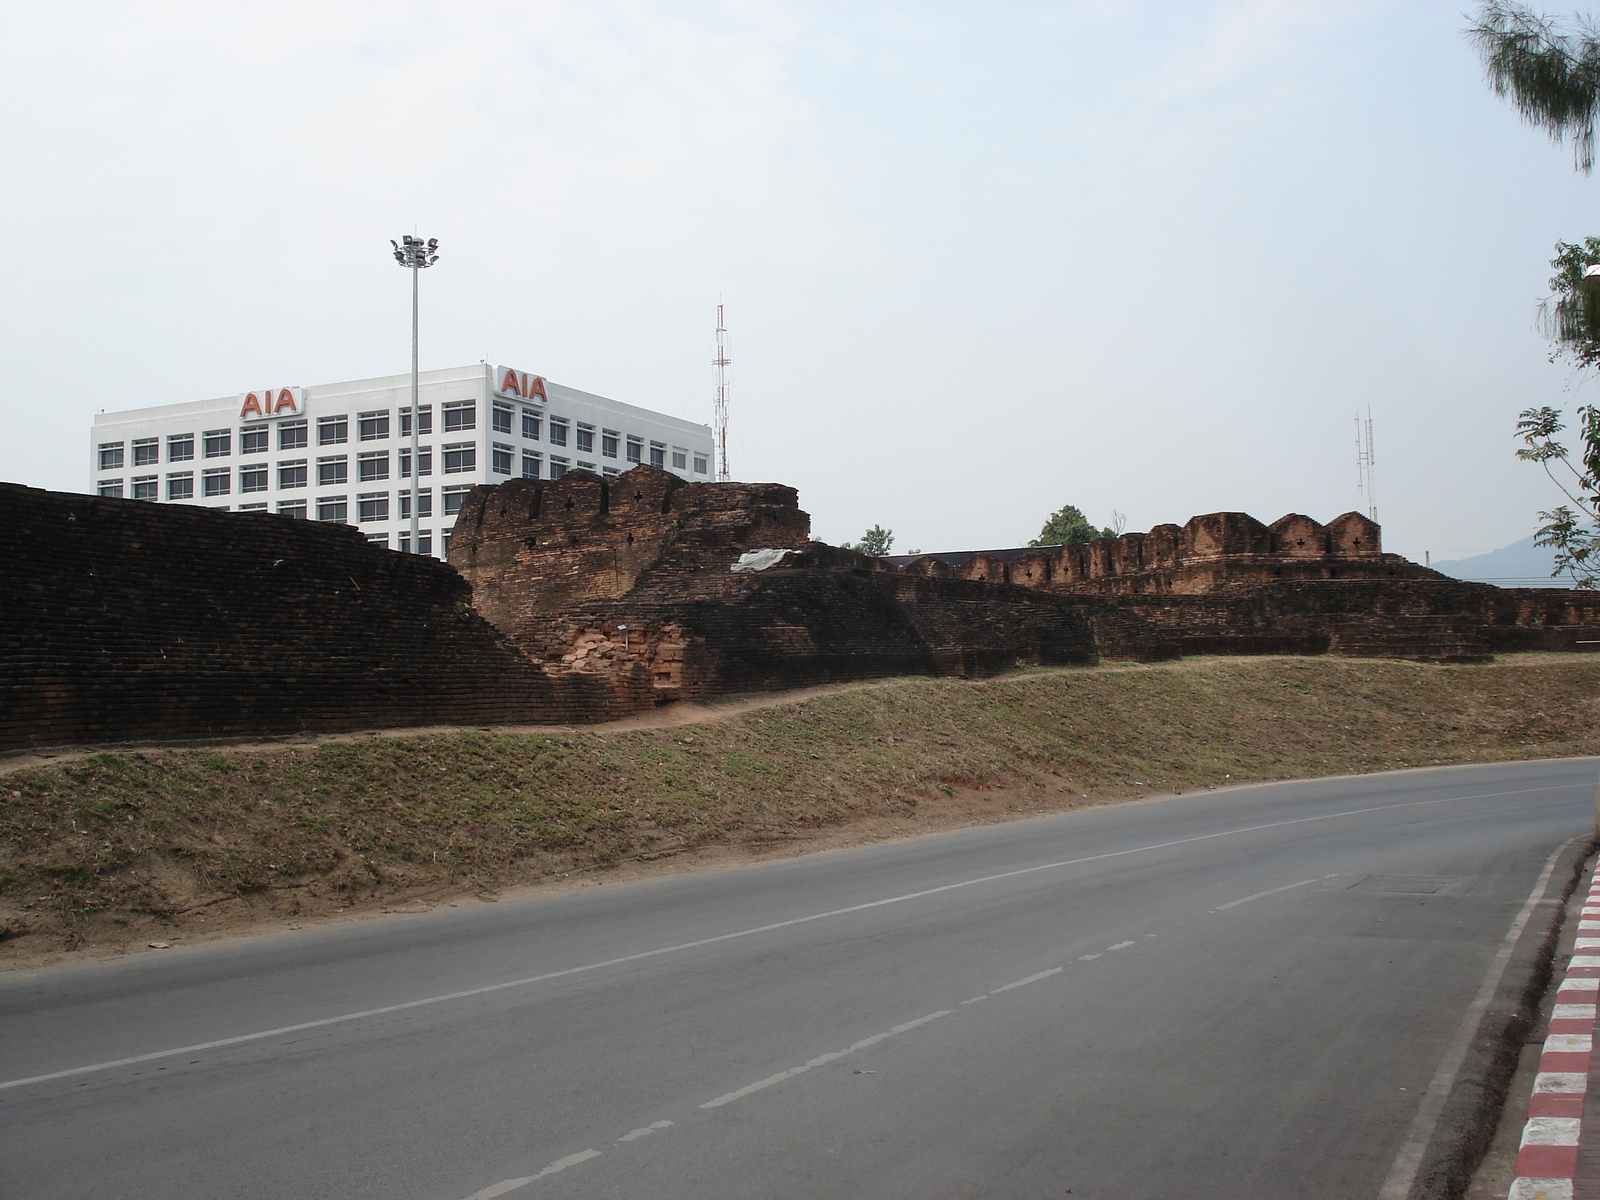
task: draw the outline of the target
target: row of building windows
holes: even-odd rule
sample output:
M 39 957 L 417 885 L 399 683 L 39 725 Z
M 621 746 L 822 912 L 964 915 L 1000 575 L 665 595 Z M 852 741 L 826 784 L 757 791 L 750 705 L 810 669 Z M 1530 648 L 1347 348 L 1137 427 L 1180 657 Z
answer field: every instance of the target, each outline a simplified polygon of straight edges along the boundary
M 464 474 L 476 471 L 476 446 L 472 442 L 442 446 L 443 470 L 445 474 Z M 375 482 L 391 478 L 389 451 L 359 453 L 356 462 L 356 477 L 359 482 Z M 319 457 L 315 463 L 317 486 L 325 487 L 350 482 L 349 455 Z M 307 459 L 281 461 L 276 464 L 278 489 L 309 487 L 311 466 Z M 242 493 L 269 491 L 270 473 L 268 463 L 243 465 L 237 471 L 238 490 Z M 232 468 L 204 468 L 200 473 L 202 495 L 209 497 L 229 495 L 233 486 Z M 194 471 L 167 474 L 167 499 L 185 499 L 194 496 Z M 157 475 L 132 478 L 130 498 L 153 499 Z M 124 479 L 102 479 L 97 486 L 102 497 L 123 497 Z M 433 459 L 432 448 L 418 448 L 418 477 L 432 475 Z M 409 449 L 398 452 L 398 477 L 411 478 L 411 457 Z
M 161 461 L 161 439 L 153 437 L 98 445 L 99 471 L 110 471 L 158 465 Z M 554 447 L 572 447 L 579 454 L 594 454 L 596 431 L 593 426 L 552 416 L 548 420 L 548 441 Z M 645 462 L 645 439 L 610 430 L 600 430 L 600 457 L 617 459 L 622 448 L 628 463 Z M 475 430 L 475 401 L 461 401 L 442 404 L 443 433 Z M 317 419 L 317 446 L 346 445 L 350 434 L 350 417 L 346 414 Z M 358 441 L 386 440 L 390 435 L 390 412 L 358 413 L 355 423 Z M 285 421 L 276 426 L 279 452 L 307 448 L 311 445 L 308 420 Z M 199 440 L 202 457 L 209 459 L 228 457 L 233 453 L 234 431 L 225 429 L 202 432 Z M 240 456 L 268 452 L 271 429 L 251 426 L 236 431 Z M 186 433 L 166 436 L 167 463 L 193 461 L 196 450 L 196 434 Z M 537 441 L 546 422 L 541 412 L 521 409 L 521 436 Z M 514 410 L 497 403 L 493 408 L 493 431 L 510 435 Z M 665 443 L 649 443 L 649 465 L 666 468 L 668 449 Z M 431 405 L 419 408 L 418 436 L 433 435 Z M 681 471 L 689 469 L 690 452 L 672 447 L 672 469 Z M 707 474 L 709 463 L 705 455 L 692 455 L 694 473 Z M 410 411 L 400 411 L 400 437 L 410 437 Z
M 550 446 L 571 447 L 577 454 L 595 454 L 597 434 L 600 458 L 618 459 L 621 453 L 629 463 L 639 464 L 645 461 L 646 439 L 608 429 L 597 430 L 593 425 L 553 416 L 546 417 L 536 410 L 521 408 L 520 413 L 520 431 L 523 438 L 534 441 L 542 440 L 540 432 L 546 433 Z M 516 414 L 511 406 L 497 402 L 491 407 L 492 430 L 497 433 L 511 434 Z M 668 449 L 666 443 L 650 441 L 648 460 L 653 467 L 666 468 Z M 691 453 L 679 448 L 671 448 L 672 469 L 687 470 L 690 464 Z M 707 455 L 693 454 L 693 468 L 696 473 L 708 474 L 709 462 Z
M 120 477 L 99 480 L 98 494 L 110 498 L 159 499 L 159 475 L 135 476 L 129 482 Z M 524 449 L 520 459 L 520 478 L 558 480 L 574 466 L 570 459 L 552 455 L 546 465 L 542 454 Z M 315 460 L 315 482 L 318 487 L 338 486 L 351 482 L 350 455 L 322 456 Z M 391 479 L 390 451 L 376 451 L 357 454 L 355 481 L 363 484 Z M 279 491 L 311 487 L 312 465 L 308 459 L 279 461 L 276 465 L 276 484 Z M 204 468 L 199 474 L 199 496 L 213 498 L 232 495 L 235 479 L 232 467 Z M 443 474 L 466 474 L 476 470 L 476 446 L 470 442 L 442 446 Z M 237 488 L 243 494 L 269 491 L 272 480 L 268 463 L 243 465 L 237 469 Z M 166 474 L 166 500 L 186 500 L 196 496 L 196 474 L 193 470 Z M 496 442 L 491 448 L 491 474 L 512 476 L 515 450 Z M 427 477 L 433 474 L 433 452 L 431 447 L 418 448 L 418 477 Z M 411 451 L 402 449 L 396 454 L 399 479 L 411 477 Z M 620 474 L 617 468 L 579 460 L 576 467 L 601 473 L 609 479 Z

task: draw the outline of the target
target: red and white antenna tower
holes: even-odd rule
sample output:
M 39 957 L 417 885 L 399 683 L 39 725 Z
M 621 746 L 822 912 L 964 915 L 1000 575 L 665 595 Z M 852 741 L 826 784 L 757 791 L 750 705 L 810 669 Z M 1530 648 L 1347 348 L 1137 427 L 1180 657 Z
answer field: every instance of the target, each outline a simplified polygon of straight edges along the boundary
M 717 458 L 717 481 L 726 482 L 731 480 L 727 450 L 727 435 L 729 392 L 725 370 L 731 362 L 727 354 L 723 304 L 719 303 L 717 307 L 716 338 L 716 356 L 713 361 L 716 368 L 716 390 L 713 427 Z

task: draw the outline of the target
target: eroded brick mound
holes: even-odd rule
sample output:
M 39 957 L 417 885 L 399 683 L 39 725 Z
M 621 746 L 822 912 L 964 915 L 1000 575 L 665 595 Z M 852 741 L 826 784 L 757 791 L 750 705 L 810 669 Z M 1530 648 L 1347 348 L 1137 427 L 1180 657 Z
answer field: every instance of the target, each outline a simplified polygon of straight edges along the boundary
M 615 691 L 584 680 L 553 680 L 509 646 L 495 628 L 472 612 L 467 583 L 443 562 L 369 546 L 354 528 L 278 517 L 101 498 L 0 485 L 0 749 L 131 740 L 246 736 L 436 724 L 563 721 L 609 715 Z
M 552 671 L 608 678 L 630 668 L 646 671 L 659 701 L 913 673 L 978 675 L 1025 664 L 1094 663 L 1097 625 L 1080 601 L 1021 587 L 893 570 L 883 561 L 809 540 L 809 520 L 792 488 L 776 484 L 690 484 L 664 471 L 639 466 L 614 481 L 575 471 L 556 481 L 514 481 L 474 490 L 458 516 L 449 559 L 473 585 L 477 606 L 517 647 Z M 1137 658 L 1175 657 L 1176 642 L 1130 613 L 1113 615 L 1118 631 L 1144 630 L 1116 643 Z M 732 569 L 747 550 L 790 550 L 780 564 L 752 574 Z

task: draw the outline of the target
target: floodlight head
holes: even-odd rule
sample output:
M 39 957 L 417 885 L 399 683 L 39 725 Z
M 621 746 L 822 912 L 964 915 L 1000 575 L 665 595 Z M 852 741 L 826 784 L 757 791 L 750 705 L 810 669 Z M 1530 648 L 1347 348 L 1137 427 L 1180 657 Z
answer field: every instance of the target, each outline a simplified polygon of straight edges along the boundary
M 426 242 L 419 238 L 405 234 L 399 244 L 391 240 L 396 261 L 406 268 L 421 269 L 432 266 L 438 259 L 437 251 L 438 239 L 431 239 Z

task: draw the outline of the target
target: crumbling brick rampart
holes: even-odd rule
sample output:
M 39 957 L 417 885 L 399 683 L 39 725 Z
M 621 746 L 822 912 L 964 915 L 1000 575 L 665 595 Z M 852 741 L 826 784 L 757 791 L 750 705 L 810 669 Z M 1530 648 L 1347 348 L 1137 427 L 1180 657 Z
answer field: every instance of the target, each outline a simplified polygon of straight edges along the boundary
M 471 611 L 469 588 L 453 569 L 428 557 L 402 555 L 368 545 L 354 528 L 281 518 L 0 486 L 0 749 L 131 740 L 251 736 L 435 724 L 565 721 L 607 714 L 614 692 L 579 680 L 554 680 L 514 651 L 494 628 Z
M 557 481 L 519 481 L 474 490 L 459 515 L 449 559 L 473 585 L 477 605 L 522 651 L 551 670 L 609 677 L 625 667 L 646 670 L 662 700 L 908 673 L 982 674 L 1018 664 L 1095 662 L 1095 623 L 1082 606 L 1031 590 L 980 581 L 885 571 L 883 561 L 809 541 L 809 521 L 793 489 L 773 484 L 688 484 L 662 471 L 640 466 L 615 481 L 576 471 Z M 1129 652 L 1154 658 L 1177 654 L 1175 641 L 1152 629 L 1147 637 L 1124 640 Z M 749 550 L 789 550 L 781 563 L 755 573 L 733 569 Z
M 1256 587 L 1282 580 L 1374 578 L 1444 578 L 1426 568 L 1382 551 L 1380 526 L 1357 512 L 1346 513 L 1324 526 L 1306 516 L 1292 513 L 1266 526 L 1248 514 L 1224 512 L 1194 516 L 1184 525 L 1160 524 L 1146 533 L 1129 532 L 1080 544 L 888 559 L 896 569 L 925 574 L 939 574 L 1077 594 L 1201 594 L 1232 586 Z
M 645 466 L 612 481 L 578 470 L 557 481 L 518 481 L 475 489 L 457 518 L 449 565 L 368 545 L 354 528 L 0 485 L 0 706 L 0 749 L 149 739 L 171 740 L 457 723 L 585 723 L 623 716 L 664 701 L 913 673 L 978 676 L 1022 664 L 1090 664 L 1109 657 L 1153 662 L 1187 653 L 1324 653 L 1470 662 L 1503 650 L 1587 648 L 1600 640 L 1600 594 L 1464 584 L 1382 552 L 1379 528 L 1356 513 L 1323 525 L 1295 513 L 1266 526 L 1241 513 L 1221 513 L 1083 544 L 882 560 L 812 541 L 794 489 L 775 484 L 694 484 Z

